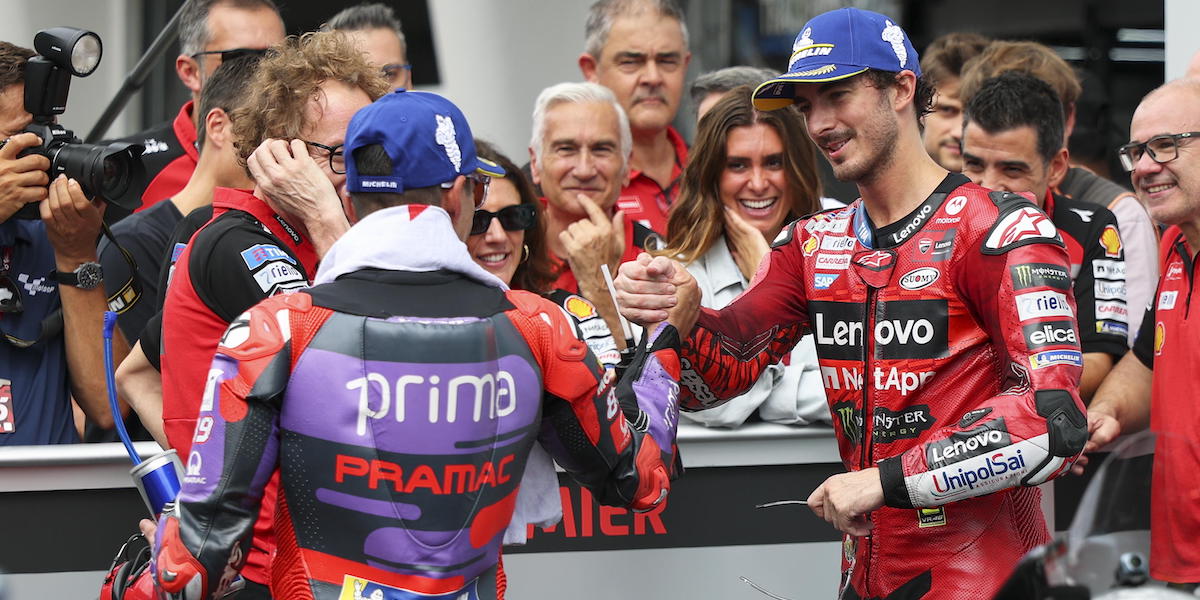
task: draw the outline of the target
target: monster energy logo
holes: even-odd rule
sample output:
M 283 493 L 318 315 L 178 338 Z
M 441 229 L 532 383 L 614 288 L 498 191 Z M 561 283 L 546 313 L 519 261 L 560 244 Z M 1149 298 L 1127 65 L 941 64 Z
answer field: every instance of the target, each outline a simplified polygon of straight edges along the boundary
M 1010 268 L 1010 272 L 1014 290 L 1018 290 L 1035 287 L 1050 287 L 1065 291 L 1070 289 L 1071 281 L 1069 273 L 1062 267 L 1058 265 L 1041 263 L 1030 263 L 1016 265 Z
M 862 420 L 861 415 L 852 402 L 847 401 L 836 404 L 832 407 L 834 413 L 838 418 L 840 422 L 844 436 L 853 444 L 856 445 L 860 443 L 862 439 Z

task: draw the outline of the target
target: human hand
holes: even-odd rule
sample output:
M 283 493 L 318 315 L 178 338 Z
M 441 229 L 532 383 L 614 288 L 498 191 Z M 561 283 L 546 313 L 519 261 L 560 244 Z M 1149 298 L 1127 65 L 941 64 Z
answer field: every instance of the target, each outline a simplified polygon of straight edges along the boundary
M 1121 434 L 1121 423 L 1112 415 L 1106 411 L 1093 409 L 1088 411 L 1087 418 L 1088 422 L 1089 438 L 1086 444 L 1082 455 L 1078 457 L 1072 467 L 1071 472 L 1076 475 L 1082 475 L 1089 460 L 1086 453 L 1093 452 L 1109 444 Z
M 24 132 L 9 138 L 0 151 L 0 223 L 5 222 L 26 204 L 43 200 L 48 196 L 47 186 L 49 179 L 46 171 L 50 168 L 50 160 L 44 156 L 35 154 L 18 158 L 19 154 L 26 149 L 38 146 L 41 142 L 40 138 L 32 133 Z
M 807 499 L 809 508 L 817 515 L 833 525 L 838 530 L 854 536 L 862 536 L 870 534 L 873 524 L 868 517 L 870 512 L 883 506 L 884 497 L 878 468 L 872 468 L 833 475 L 820 485 Z
M 686 336 L 690 331 L 699 307 L 699 290 L 694 278 L 677 262 L 664 257 L 654 257 L 642 252 L 636 259 L 622 264 L 614 283 L 622 314 L 629 320 L 645 326 L 669 320 L 676 326 L 682 336 Z M 680 293 L 681 285 L 690 288 Z
M 593 201 L 585 195 L 578 194 L 578 201 L 587 213 L 587 218 L 578 220 L 568 226 L 559 236 L 567 254 L 566 258 L 572 271 L 577 279 L 592 278 L 603 278 L 599 267 L 606 263 L 612 271 L 616 269 L 624 252 L 624 212 L 618 211 L 610 217 Z
M 748 223 L 735 210 L 725 207 L 724 211 L 725 233 L 730 245 L 730 249 L 743 276 L 748 280 L 752 278 L 764 256 L 770 251 L 770 247 L 762 232 Z
M 148 519 L 143 519 L 139 521 L 139 529 L 146 540 L 153 546 L 157 529 L 157 524 L 155 521 Z
M 49 186 L 48 199 L 40 205 L 41 217 L 46 226 L 48 238 L 55 250 L 57 269 L 61 271 L 72 271 L 84 262 L 94 262 L 96 258 L 96 245 L 101 229 L 104 205 L 102 201 L 94 202 L 86 198 L 80 185 L 76 180 L 60 175 Z
M 301 140 L 266 139 L 259 145 L 247 160 L 248 168 L 259 190 L 270 200 L 277 211 L 296 217 L 310 230 L 330 221 L 346 221 L 340 197 L 329 176 L 308 153 L 307 145 Z

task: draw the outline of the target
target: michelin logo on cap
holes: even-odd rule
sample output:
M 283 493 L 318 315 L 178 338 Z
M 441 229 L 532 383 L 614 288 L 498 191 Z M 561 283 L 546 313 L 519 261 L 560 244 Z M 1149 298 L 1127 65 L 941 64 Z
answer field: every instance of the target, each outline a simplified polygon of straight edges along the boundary
M 793 53 L 789 62 L 789 70 L 793 69 L 798 61 L 807 58 L 815 56 L 827 56 L 832 52 L 835 46 L 834 44 L 816 43 L 811 39 L 812 28 L 809 27 L 804 30 L 799 38 L 798 37 L 793 46 Z
M 453 165 L 456 172 L 461 171 L 462 155 L 457 142 L 455 127 L 451 117 L 435 114 L 436 124 L 435 139 L 438 144 L 444 147 L 447 157 Z

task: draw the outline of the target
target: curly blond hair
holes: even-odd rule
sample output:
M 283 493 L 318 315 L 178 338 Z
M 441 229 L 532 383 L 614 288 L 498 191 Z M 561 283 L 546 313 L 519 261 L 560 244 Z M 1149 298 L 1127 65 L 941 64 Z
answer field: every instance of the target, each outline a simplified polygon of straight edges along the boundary
M 362 51 L 340 32 L 308 32 L 301 36 L 291 36 L 270 51 L 260 62 L 249 88 L 249 99 L 231 115 L 236 147 L 241 165 L 263 141 L 270 138 L 290 140 L 301 137 L 301 132 L 310 125 L 306 118 L 308 104 L 318 96 L 322 84 L 327 81 L 336 81 L 362 89 L 373 101 L 389 91 L 389 86 L 379 68 L 369 65 Z

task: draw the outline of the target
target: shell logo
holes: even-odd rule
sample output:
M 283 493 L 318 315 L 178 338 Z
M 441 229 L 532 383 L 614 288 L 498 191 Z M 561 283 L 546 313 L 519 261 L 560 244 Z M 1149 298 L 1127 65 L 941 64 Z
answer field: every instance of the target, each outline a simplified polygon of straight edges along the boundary
M 570 296 L 565 303 L 566 310 L 571 314 L 582 320 L 590 318 L 596 315 L 595 307 L 589 302 L 578 296 Z
M 1162 355 L 1161 354 L 1165 341 L 1165 326 L 1163 322 L 1160 321 L 1156 323 L 1154 333 L 1154 356 Z
M 1122 243 L 1118 232 L 1115 226 L 1111 225 L 1107 225 L 1104 229 L 1099 239 L 1099 243 L 1105 249 L 1105 255 L 1109 258 L 1119 258 L 1122 247 Z
M 810 237 L 805 242 L 802 247 L 802 251 L 804 256 L 811 256 L 813 252 L 817 249 L 818 245 L 818 241 L 816 237 Z

